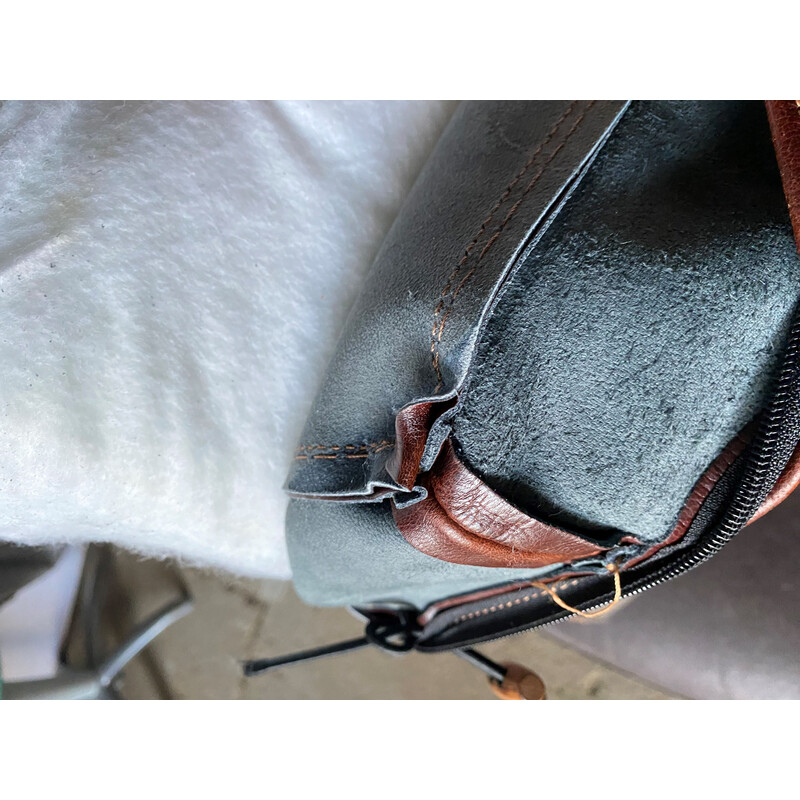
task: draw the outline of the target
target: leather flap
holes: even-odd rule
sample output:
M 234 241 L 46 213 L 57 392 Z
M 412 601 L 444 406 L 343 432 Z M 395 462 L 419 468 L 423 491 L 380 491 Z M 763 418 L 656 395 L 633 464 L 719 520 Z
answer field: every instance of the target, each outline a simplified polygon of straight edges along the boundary
M 576 185 L 627 106 L 622 101 L 544 101 L 536 102 L 470 102 L 461 104 L 415 185 L 381 249 L 349 319 L 299 445 L 287 488 L 294 496 L 365 501 L 409 489 L 414 479 L 399 471 L 400 449 L 420 455 L 420 426 L 409 429 L 398 412 L 421 403 L 427 409 L 411 414 L 417 422 L 422 415 L 429 425 L 447 409 L 465 379 L 481 324 L 502 282 L 524 251 L 529 250 Z

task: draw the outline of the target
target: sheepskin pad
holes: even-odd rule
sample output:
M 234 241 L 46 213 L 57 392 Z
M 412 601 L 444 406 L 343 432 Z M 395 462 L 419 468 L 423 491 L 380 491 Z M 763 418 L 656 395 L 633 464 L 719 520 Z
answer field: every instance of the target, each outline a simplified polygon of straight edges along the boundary
M 171 556 L 248 575 L 288 577 L 284 541 L 285 496 L 282 490 L 294 447 L 359 282 L 453 109 L 448 103 L 55 103 L 5 103 L 0 108 L 0 433 L 0 539 L 30 544 L 105 540 L 153 557 Z

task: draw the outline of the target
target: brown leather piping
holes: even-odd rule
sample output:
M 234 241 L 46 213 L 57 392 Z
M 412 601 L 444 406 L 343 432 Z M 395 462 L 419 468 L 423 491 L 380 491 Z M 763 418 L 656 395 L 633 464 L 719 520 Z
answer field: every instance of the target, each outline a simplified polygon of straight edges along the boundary
M 798 251 L 800 252 L 800 101 L 792 100 L 766 101 L 767 112 L 777 159 Z
M 529 516 L 513 506 L 494 492 L 458 459 L 452 444 L 448 439 L 434 466 L 423 480 L 429 494 L 424 500 L 404 508 L 392 507 L 395 521 L 404 538 L 417 549 L 438 559 L 456 563 L 493 567 L 540 567 L 597 555 L 606 549 L 575 535 Z
M 387 461 L 386 468 L 389 474 L 402 486 L 410 490 L 415 485 L 430 430 L 436 419 L 456 402 L 455 398 L 446 402 L 423 402 L 407 406 L 398 412 L 395 419 L 395 449 Z
M 643 555 L 623 565 L 621 569 L 626 569 L 650 557 L 661 548 L 682 538 L 715 484 L 743 450 L 749 440 L 750 430 L 748 429 L 737 436 L 711 465 L 695 485 L 678 517 L 675 527 L 665 541 L 653 547 Z M 786 499 L 800 482 L 800 445 L 798 445 L 776 484 L 758 511 L 748 523 L 750 524 Z M 521 581 L 445 599 L 427 607 L 418 619 L 421 625 L 427 624 L 437 614 L 448 608 L 485 599 L 529 586 L 530 581 Z M 584 576 L 591 573 L 566 570 L 540 580 L 547 583 L 566 580 L 570 578 Z

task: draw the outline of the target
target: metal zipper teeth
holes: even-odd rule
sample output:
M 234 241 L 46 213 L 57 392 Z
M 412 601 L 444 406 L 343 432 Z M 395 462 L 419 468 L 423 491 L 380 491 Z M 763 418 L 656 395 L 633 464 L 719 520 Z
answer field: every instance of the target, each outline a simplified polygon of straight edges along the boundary
M 791 329 L 777 386 L 766 414 L 756 435 L 750 457 L 737 494 L 713 537 L 694 552 L 686 555 L 680 563 L 664 569 L 662 573 L 643 585 L 621 593 L 623 598 L 632 597 L 690 571 L 712 557 L 742 529 L 754 512 L 754 507 L 763 489 L 763 481 L 771 465 L 771 461 L 784 419 L 786 407 L 790 394 L 789 385 L 794 377 L 800 353 L 800 317 L 796 316 Z M 547 627 L 577 616 L 571 612 L 554 620 L 496 637 L 492 641 L 522 634 L 534 629 Z M 581 610 L 590 612 L 606 606 L 605 601 Z
M 695 552 L 688 554 L 681 563 L 665 569 L 663 574 L 628 592 L 621 593 L 624 598 L 634 596 L 687 572 L 711 558 L 740 531 L 751 517 L 763 488 L 764 479 L 771 465 L 771 461 L 780 433 L 790 393 L 789 386 L 794 377 L 800 352 L 800 319 L 795 319 L 791 329 L 782 370 L 766 416 L 756 436 L 756 444 L 753 448 L 738 492 L 714 536 Z M 576 615 L 572 614 L 546 623 L 540 627 L 556 623 Z M 606 603 L 601 603 L 584 610 L 590 611 L 603 607 Z

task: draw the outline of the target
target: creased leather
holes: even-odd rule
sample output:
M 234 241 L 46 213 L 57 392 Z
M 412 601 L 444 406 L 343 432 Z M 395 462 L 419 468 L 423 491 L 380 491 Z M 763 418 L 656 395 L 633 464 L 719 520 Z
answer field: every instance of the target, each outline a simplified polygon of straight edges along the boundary
M 780 172 L 789 210 L 790 217 L 798 249 L 800 253 L 800 100 L 772 100 L 766 102 L 768 116 Z
M 399 411 L 395 420 L 395 445 L 386 467 L 388 473 L 403 487 L 411 489 L 415 484 L 428 437 L 432 424 L 443 409 L 445 404 L 426 402 L 412 404 Z
M 581 178 L 627 106 L 623 101 L 541 101 L 537 102 L 469 102 L 459 107 L 406 201 L 365 280 L 363 290 L 350 315 L 303 434 L 287 488 L 291 495 L 309 497 L 362 496 L 368 500 L 381 488 L 405 490 L 387 468 L 395 433 L 396 412 L 413 403 L 449 402 L 465 378 L 483 318 L 504 277 L 549 221 Z
M 451 442 L 446 441 L 439 458 L 425 480 L 430 493 L 422 502 L 402 508 L 393 507 L 394 519 L 406 541 L 420 551 L 445 561 L 476 566 L 507 567 L 537 567 L 565 562 L 600 554 L 606 549 L 575 535 L 527 515 L 515 508 L 494 492 L 459 460 Z

